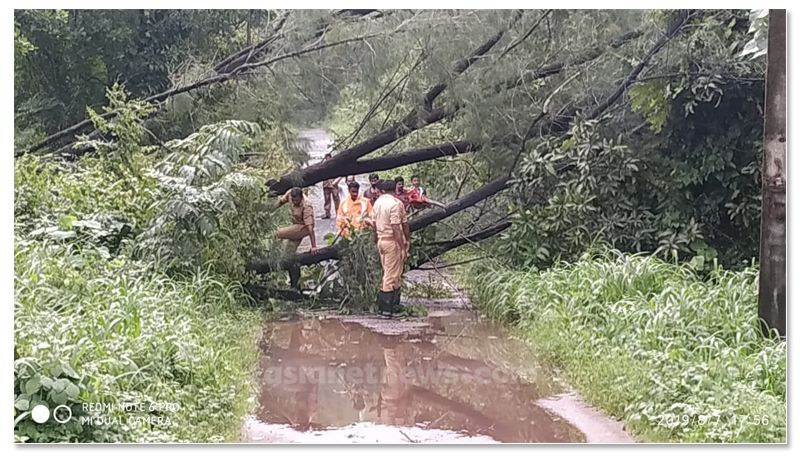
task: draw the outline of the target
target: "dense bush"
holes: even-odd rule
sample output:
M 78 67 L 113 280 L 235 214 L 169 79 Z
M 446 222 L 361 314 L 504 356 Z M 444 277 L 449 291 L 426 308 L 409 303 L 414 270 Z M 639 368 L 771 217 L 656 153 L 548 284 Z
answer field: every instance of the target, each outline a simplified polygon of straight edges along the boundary
M 57 441 L 191 442 L 239 440 L 242 417 L 249 412 L 263 315 L 243 293 L 239 280 L 247 253 L 259 251 L 274 224 L 263 189 L 263 176 L 271 166 L 250 167 L 241 162 L 241 155 L 261 132 L 255 124 L 233 120 L 210 125 L 185 139 L 166 142 L 160 147 L 142 146 L 139 119 L 147 107 L 128 99 L 121 87 L 108 91 L 111 108 L 121 113 L 113 125 L 94 120 L 99 130 L 113 134 L 112 141 L 92 140 L 95 153 L 70 163 L 53 156 L 27 156 L 15 161 L 15 435 L 18 441 L 44 442 Z M 70 406 L 75 417 L 68 423 L 34 424 L 29 412 L 38 404 Z M 124 403 L 145 406 L 130 412 L 119 407 Z M 116 406 L 109 409 L 85 409 L 85 404 Z
M 237 286 L 201 271 L 189 280 L 174 280 L 157 271 L 152 265 L 119 257 L 112 259 L 96 249 L 28 241 L 16 243 L 15 268 L 15 344 L 14 367 L 15 433 L 19 441 L 43 442 L 62 441 L 138 441 L 189 442 L 236 440 L 239 435 L 240 416 L 247 412 L 256 359 L 261 313 L 245 308 Z M 81 403 L 145 403 L 174 403 L 178 410 L 137 413 L 110 411 L 83 412 Z M 42 426 L 30 420 L 29 412 L 36 404 L 46 404 L 51 410 L 61 403 L 72 407 L 74 418 L 64 426 L 52 420 Z M 119 419 L 99 425 L 80 424 L 80 415 Z M 163 416 L 157 425 L 135 417 Z
M 602 255 L 586 254 L 573 264 L 561 263 L 543 272 L 477 268 L 468 276 L 476 302 L 491 316 L 512 323 L 531 340 L 544 359 L 559 367 L 589 401 L 618 417 L 646 439 L 692 442 L 773 442 L 786 441 L 786 341 L 763 337 L 757 313 L 757 271 L 752 268 L 737 272 L 715 269 L 705 280 L 698 277 L 692 270 L 653 258 L 610 253 Z

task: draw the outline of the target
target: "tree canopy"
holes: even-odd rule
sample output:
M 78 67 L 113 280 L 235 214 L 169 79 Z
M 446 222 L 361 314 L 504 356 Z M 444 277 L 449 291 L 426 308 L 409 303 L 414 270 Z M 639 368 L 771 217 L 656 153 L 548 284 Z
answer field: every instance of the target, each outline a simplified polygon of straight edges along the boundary
M 756 256 L 760 143 L 764 61 L 750 52 L 754 16 L 739 10 L 514 10 L 154 11 L 106 12 L 18 10 L 15 19 L 17 155 L 53 152 L 68 160 L 84 155 L 126 160 L 119 152 L 139 146 L 172 159 L 176 139 L 189 140 L 227 120 L 249 121 L 259 130 L 246 133 L 245 150 L 237 154 L 224 147 L 212 161 L 224 166 L 224 174 L 242 174 L 239 155 L 254 154 L 275 168 L 259 174 L 276 180 L 264 193 L 277 194 L 297 185 L 306 187 L 335 176 L 376 171 L 422 173 L 432 193 L 447 206 L 420 215 L 411 222 L 422 247 L 431 251 L 501 234 L 495 244 L 509 263 L 543 267 L 601 242 L 626 251 L 652 251 L 667 258 L 690 260 L 701 270 L 716 259 L 727 265 L 741 265 Z M 325 126 L 336 137 L 332 160 L 306 168 L 292 132 L 308 126 Z M 254 257 L 266 251 L 261 243 L 246 252 L 249 270 L 269 271 L 277 265 Z M 235 213 L 218 208 L 212 218 L 194 218 L 202 234 L 222 232 L 218 213 Z M 132 99 L 106 105 L 103 93 L 116 84 Z M 142 134 L 126 138 L 122 113 L 143 126 Z M 316 256 L 300 255 L 301 264 L 340 256 L 335 246 Z M 130 112 L 139 99 L 148 109 Z M 33 79 L 49 61 L 48 71 Z M 91 117 L 80 120 L 86 106 Z

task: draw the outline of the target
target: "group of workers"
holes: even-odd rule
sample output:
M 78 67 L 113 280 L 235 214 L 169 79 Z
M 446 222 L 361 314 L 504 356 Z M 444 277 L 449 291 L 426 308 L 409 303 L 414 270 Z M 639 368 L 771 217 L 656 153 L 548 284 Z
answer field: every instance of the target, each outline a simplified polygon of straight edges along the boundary
M 402 313 L 400 302 L 403 270 L 409 255 L 411 237 L 408 219 L 410 213 L 436 203 L 427 199 L 418 175 L 412 176 L 412 187 L 406 189 L 403 177 L 382 180 L 374 173 L 369 175 L 370 187 L 361 195 L 360 185 L 352 175 L 345 178 L 348 194 L 341 200 L 337 190 L 341 178 L 326 180 L 322 183 L 325 213 L 321 219 L 331 219 L 330 207 L 333 202 L 338 232 L 342 237 L 349 238 L 354 232 L 364 229 L 371 229 L 375 238 L 383 272 L 382 281 L 377 300 L 378 312 L 384 315 L 398 315 Z M 310 201 L 305 197 L 301 188 L 294 187 L 279 200 L 279 206 L 290 202 L 291 225 L 278 229 L 275 238 L 287 241 L 287 251 L 293 254 L 307 235 L 310 239 L 312 256 L 318 252 L 314 230 L 314 212 Z M 300 267 L 289 265 L 290 283 L 294 289 L 299 288 Z

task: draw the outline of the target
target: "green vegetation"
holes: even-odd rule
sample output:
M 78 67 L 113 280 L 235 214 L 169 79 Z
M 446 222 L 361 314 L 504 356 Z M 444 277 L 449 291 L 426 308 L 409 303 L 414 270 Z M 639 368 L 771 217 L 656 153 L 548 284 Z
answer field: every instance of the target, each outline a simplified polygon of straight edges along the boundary
M 115 135 L 112 142 L 89 140 L 98 153 L 73 162 L 60 162 L 52 156 L 28 156 L 15 162 L 15 374 L 14 383 L 15 437 L 17 441 L 172 442 L 239 441 L 242 418 L 251 411 L 263 313 L 241 289 L 244 255 L 265 249 L 262 231 L 276 225 L 261 186 L 269 169 L 248 167 L 237 160 L 242 151 L 260 140 L 259 126 L 239 121 L 226 121 L 204 127 L 188 139 L 168 141 L 159 147 L 142 145 L 140 120 L 148 106 L 128 98 L 120 87 L 109 90 L 110 107 L 121 114 L 114 125 L 95 120 L 98 130 Z M 51 420 L 42 426 L 31 421 L 30 412 L 37 404 L 69 406 L 75 418 L 65 425 Z M 247 219 L 237 218 L 237 213 L 246 212 Z
M 645 440 L 696 442 L 786 442 L 786 341 L 763 336 L 757 314 L 757 270 L 750 268 L 737 272 L 716 269 L 703 279 L 690 269 L 653 258 L 610 253 L 587 253 L 574 263 L 561 263 L 541 272 L 501 268 L 473 268 L 467 276 L 476 303 L 491 316 L 516 326 L 532 343 L 543 359 L 557 367 L 589 402 L 624 420 L 628 427 Z
M 120 256 L 112 259 L 101 249 L 35 242 L 17 242 L 15 261 L 15 434 L 18 441 L 195 442 L 238 441 L 242 415 L 249 413 L 262 317 L 260 311 L 247 308 L 237 286 L 202 270 L 186 280 L 174 280 L 149 265 Z M 63 425 L 52 420 L 42 426 L 29 419 L 29 411 L 38 404 L 46 404 L 51 410 L 62 404 L 70 406 L 75 418 Z M 115 405 L 114 410 L 83 410 L 82 403 Z M 119 407 L 126 402 L 145 405 L 142 412 L 126 412 Z M 81 425 L 81 417 L 98 419 Z M 178 408 L 155 409 L 160 405 L 174 405 Z
M 311 296 L 293 305 L 253 298 L 299 298 L 285 289 L 285 259 L 273 231 L 289 221 L 286 208 L 275 211 L 275 193 L 355 172 L 378 171 L 383 178 L 419 174 L 430 197 L 448 206 L 414 214 L 411 259 L 416 265 L 437 256 L 457 262 L 481 254 L 465 284 L 487 312 L 523 331 L 590 401 L 623 419 L 645 441 L 785 441 L 786 342 L 762 336 L 756 315 L 756 264 L 759 234 L 766 16 L 744 10 L 282 10 L 16 10 L 14 16 L 15 94 L 15 432 L 19 441 L 211 441 L 236 439 L 248 401 L 264 304 L 283 310 L 336 306 L 349 313 L 373 308 L 381 274 L 372 234 L 337 239 L 338 252 L 320 248 L 324 260 L 304 267 L 301 282 Z M 78 416 L 85 402 L 137 402 L 180 403 L 176 412 L 153 411 L 174 424 L 32 425 L 29 412 L 38 403 L 71 405 Z M 323 126 L 333 134 L 334 150 L 350 152 L 328 164 L 332 170 L 304 169 L 308 149 L 298 141 L 298 129 Z M 440 287 L 422 283 L 404 290 L 404 295 L 428 298 L 446 295 Z M 614 249 L 599 256 L 592 248 Z

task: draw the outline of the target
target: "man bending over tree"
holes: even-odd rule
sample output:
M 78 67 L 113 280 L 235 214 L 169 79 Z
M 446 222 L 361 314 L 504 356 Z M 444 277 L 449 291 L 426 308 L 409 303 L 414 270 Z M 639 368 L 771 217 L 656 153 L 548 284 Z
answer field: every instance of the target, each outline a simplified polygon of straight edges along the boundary
M 287 241 L 286 251 L 289 256 L 294 254 L 304 238 L 309 236 L 311 244 L 310 254 L 316 254 L 317 250 L 314 229 L 314 221 L 313 208 L 310 202 L 304 196 L 301 188 L 294 187 L 278 200 L 278 207 L 290 202 L 290 208 L 291 224 L 285 227 L 279 228 L 276 232 L 276 238 Z M 292 288 L 299 289 L 300 269 L 296 264 L 291 264 L 288 270 L 290 278 L 290 284 Z

